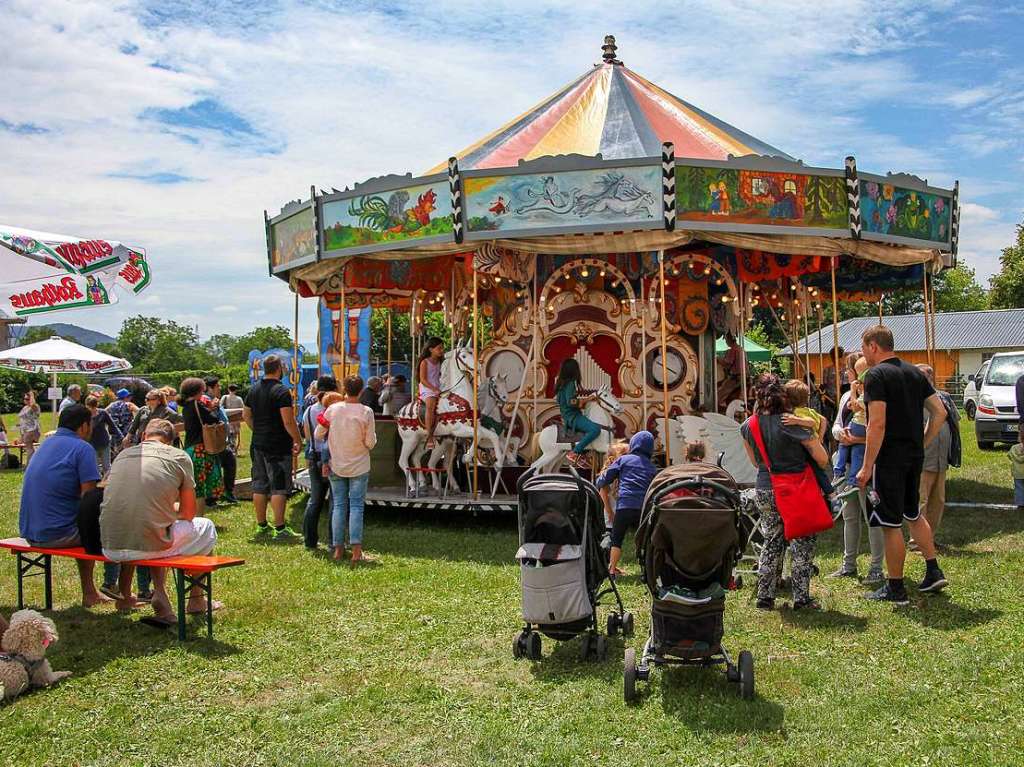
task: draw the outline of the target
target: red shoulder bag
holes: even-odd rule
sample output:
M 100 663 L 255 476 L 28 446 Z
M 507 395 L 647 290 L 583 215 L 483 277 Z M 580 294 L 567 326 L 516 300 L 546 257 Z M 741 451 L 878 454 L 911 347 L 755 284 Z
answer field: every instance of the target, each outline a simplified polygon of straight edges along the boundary
M 755 415 L 751 420 L 751 433 L 769 472 L 776 505 L 783 522 L 784 534 L 787 541 L 813 535 L 829 529 L 833 526 L 833 520 L 811 466 L 806 463 L 801 473 L 773 473 L 762 437 L 759 421 L 759 417 Z

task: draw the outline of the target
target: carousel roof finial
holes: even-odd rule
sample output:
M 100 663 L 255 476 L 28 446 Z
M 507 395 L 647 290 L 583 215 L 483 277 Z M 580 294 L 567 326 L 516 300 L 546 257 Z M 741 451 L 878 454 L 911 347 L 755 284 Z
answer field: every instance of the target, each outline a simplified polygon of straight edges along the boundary
M 623 62 L 617 59 L 616 56 L 617 47 L 614 35 L 606 35 L 604 38 L 604 44 L 602 45 L 603 57 L 604 63 L 617 64 L 621 65 Z

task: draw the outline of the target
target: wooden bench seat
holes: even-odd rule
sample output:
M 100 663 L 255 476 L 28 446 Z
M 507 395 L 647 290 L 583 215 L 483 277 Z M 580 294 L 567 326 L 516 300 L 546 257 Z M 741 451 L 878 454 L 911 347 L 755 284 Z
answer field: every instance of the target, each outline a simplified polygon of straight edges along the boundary
M 178 637 L 182 641 L 186 638 L 186 592 L 193 588 L 199 588 L 207 598 L 207 635 L 213 637 L 212 575 L 216 570 L 246 564 L 244 559 L 222 556 L 180 556 L 115 563 L 103 556 L 87 553 L 83 547 L 49 548 L 33 546 L 22 538 L 0 539 L 0 548 L 6 548 L 16 555 L 18 574 L 17 591 L 18 609 L 24 609 L 23 579 L 27 577 L 42 576 L 44 580 L 44 592 L 45 610 L 53 609 L 51 558 L 55 556 L 96 562 L 173 569 L 177 600 Z

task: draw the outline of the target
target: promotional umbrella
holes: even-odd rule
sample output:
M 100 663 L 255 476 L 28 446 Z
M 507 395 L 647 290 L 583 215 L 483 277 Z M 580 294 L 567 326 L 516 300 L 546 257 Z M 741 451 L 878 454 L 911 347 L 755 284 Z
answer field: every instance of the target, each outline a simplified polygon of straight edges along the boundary
M 55 336 L 46 340 L 0 352 L 0 367 L 28 372 L 47 374 L 51 375 L 52 387 L 57 387 L 56 375 L 60 373 L 101 374 L 118 372 L 130 369 L 131 365 L 127 360 L 102 353 Z M 53 407 L 55 415 L 57 410 L 57 398 L 53 399 Z
M 0 251 L 3 277 L 0 281 L 0 310 L 11 316 L 23 317 L 62 310 L 101 306 L 116 303 L 117 297 L 114 286 L 138 294 L 150 284 L 151 277 L 144 251 L 111 240 L 82 238 L 18 228 L 0 224 Z

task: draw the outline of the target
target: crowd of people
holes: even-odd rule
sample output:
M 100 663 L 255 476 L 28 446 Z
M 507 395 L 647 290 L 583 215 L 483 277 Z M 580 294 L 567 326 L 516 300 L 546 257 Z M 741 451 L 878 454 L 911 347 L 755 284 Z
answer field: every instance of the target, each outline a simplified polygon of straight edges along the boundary
M 174 622 L 161 568 L 133 573 L 132 561 L 211 552 L 217 540 L 216 529 L 204 513 L 220 501 L 233 502 L 241 421 L 251 429 L 252 486 L 257 538 L 278 541 L 302 540 L 308 550 L 318 550 L 321 520 L 330 489 L 330 546 L 335 560 L 363 561 L 363 518 L 372 451 L 376 442 L 375 413 L 397 411 L 410 400 L 404 377 L 362 379 L 321 376 L 299 404 L 281 380 L 285 366 L 273 354 L 264 360 L 264 375 L 243 400 L 233 385 L 222 395 L 219 379 L 186 378 L 179 389 L 151 389 L 140 408 L 123 389 L 107 409 L 73 385 L 60 406 L 57 430 L 32 454 L 25 474 L 19 521 L 22 535 L 34 545 L 56 548 L 81 545 L 108 558 L 101 587 L 95 588 L 92 562 L 78 562 L 85 606 L 113 600 L 125 610 L 150 600 L 159 626 Z M 935 391 L 932 369 L 906 363 L 897 356 L 891 332 L 882 324 L 864 331 L 861 351 L 847 356 L 842 374 L 845 390 L 830 421 L 812 405 L 812 391 L 804 382 L 762 373 L 754 383 L 755 412 L 740 427 L 748 457 L 758 470 L 754 494 L 763 541 L 758 568 L 757 608 L 773 610 L 787 550 L 790 556 L 793 609 L 821 609 L 811 593 L 816 537 L 786 538 L 786 500 L 775 493 L 773 478 L 812 470 L 821 496 L 843 521 L 844 557 L 833 577 L 856 577 L 862 527 L 867 522 L 870 563 L 864 583 L 878 586 L 868 598 L 906 604 L 904 524 L 910 531 L 909 548 L 924 557 L 925 575 L 917 591 L 939 591 L 948 583 L 937 562 L 934 534 L 941 523 L 946 469 L 952 454 L 959 451 L 956 408 L 946 394 Z M 646 491 L 656 473 L 654 435 L 641 430 L 627 442 L 614 442 L 596 483 L 605 502 L 611 575 L 617 577 L 625 534 L 638 523 Z M 575 359 L 563 362 L 554 388 L 564 423 L 580 434 L 568 458 L 579 465 L 599 428 L 582 413 L 587 400 Z M 420 398 L 429 427 L 439 388 L 443 343 L 433 338 L 420 361 Z M 311 485 L 300 535 L 286 523 L 286 502 L 291 492 L 295 457 L 304 450 Z M 24 438 L 39 434 L 39 410 L 30 391 L 18 416 Z M 1020 503 L 1024 496 L 1024 450 L 1011 452 Z M 687 461 L 703 461 L 705 445 L 691 442 L 686 449 Z M 223 429 L 224 446 L 213 449 L 209 432 Z M 193 595 L 188 610 L 205 610 L 202 594 Z
M 831 577 L 857 578 L 862 523 L 867 522 L 870 562 L 863 584 L 877 587 L 866 598 L 904 605 L 910 601 L 903 576 L 907 549 L 917 552 L 924 558 L 925 576 L 917 585 L 918 592 L 938 592 L 948 584 L 937 560 L 934 534 L 941 522 L 946 471 L 952 456 L 959 455 L 958 414 L 950 397 L 934 389 L 934 373 L 928 365 L 911 365 L 897 356 L 891 331 L 882 324 L 864 331 L 861 351 L 846 356 L 843 377 L 844 392 L 830 421 L 811 404 L 812 389 L 802 380 L 784 380 L 773 374 L 761 374 L 754 383 L 754 413 L 740 425 L 747 456 L 758 471 L 753 494 L 763 541 L 758 564 L 757 608 L 774 609 L 788 551 L 791 565 L 790 580 L 794 610 L 819 610 L 822 605 L 811 594 L 811 581 L 818 570 L 814 563 L 816 535 L 803 535 L 787 540 L 785 518 L 802 512 L 790 497 L 777 495 L 774 480 L 810 471 L 820 502 L 843 522 L 844 552 L 842 563 Z M 609 530 L 610 574 L 617 577 L 625 531 L 637 525 L 646 492 L 657 470 L 651 460 L 655 440 L 649 432 L 640 431 L 627 443 L 613 443 L 605 468 L 596 481 L 605 503 Z M 580 408 L 585 400 L 579 393 L 579 377 L 570 360 L 561 369 L 556 389 L 564 420 L 584 435 L 573 449 L 574 459 L 581 455 L 593 433 Z M 1024 500 L 1024 450 L 1011 453 L 1020 496 Z M 687 445 L 686 461 L 703 461 L 705 448 L 700 442 Z M 903 526 L 909 527 L 909 542 L 904 539 Z

